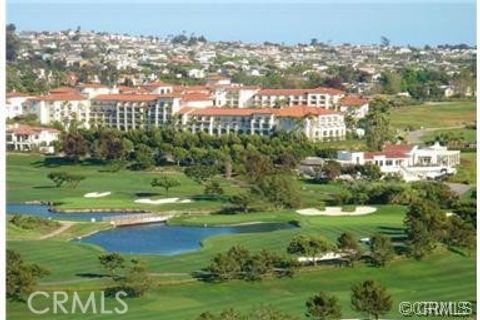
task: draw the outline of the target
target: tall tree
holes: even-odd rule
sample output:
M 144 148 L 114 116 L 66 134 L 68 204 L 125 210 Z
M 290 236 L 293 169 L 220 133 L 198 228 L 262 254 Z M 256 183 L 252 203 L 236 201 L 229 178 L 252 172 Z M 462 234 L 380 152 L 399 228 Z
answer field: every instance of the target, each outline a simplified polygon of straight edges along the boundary
M 25 297 L 34 291 L 37 285 L 38 279 L 50 273 L 45 269 L 36 264 L 29 264 L 25 262 L 20 254 L 12 250 L 7 249 L 7 253 L 6 258 L 7 262 L 6 273 L 6 295 L 8 299 L 24 301 Z
M 347 260 L 348 264 L 353 267 L 355 262 L 360 259 L 363 254 L 363 251 L 358 242 L 353 236 L 352 234 L 347 232 L 348 233 L 342 233 L 337 240 L 337 246 L 339 250 L 344 256 Z
M 394 248 L 391 242 L 390 238 L 384 236 L 379 234 L 375 234 L 370 240 L 370 246 L 371 256 L 374 262 L 378 266 L 386 266 L 393 258 L 395 254 Z
M 114 252 L 114 253 L 103 254 L 98 257 L 100 263 L 108 272 L 110 276 L 111 277 L 115 279 L 118 275 L 119 271 L 125 268 L 125 258 L 119 254 Z
M 393 304 L 391 295 L 387 291 L 385 287 L 379 282 L 372 280 L 367 280 L 353 286 L 352 289 L 351 300 L 352 306 L 356 311 L 364 313 L 377 319 L 391 310 Z
M 389 111 L 392 103 L 384 98 L 375 98 L 370 104 L 368 113 L 366 119 L 366 142 L 369 149 L 373 151 L 377 151 L 382 150 L 383 145 L 390 140 L 391 140 L 392 136 L 390 125 L 390 116 Z
M 436 203 L 422 198 L 423 199 L 415 199 L 409 206 L 404 223 L 406 227 L 407 237 L 407 243 L 409 251 L 409 254 L 419 260 L 429 253 L 436 247 L 438 243 L 445 239 L 446 223 L 446 216 Z
M 307 318 L 311 319 L 324 320 L 334 320 L 342 318 L 341 307 L 338 300 L 335 296 L 328 294 L 322 290 L 320 293 L 308 299 L 306 303 L 307 312 L 306 313 Z
M 16 34 L 16 26 L 13 24 L 8 24 L 6 27 L 6 58 L 7 62 L 14 62 L 16 59 L 18 55 L 18 51 L 20 47 L 20 41 L 17 35 Z
M 162 175 L 152 180 L 151 185 L 153 187 L 161 187 L 165 189 L 166 193 L 167 197 L 169 192 L 171 188 L 179 186 L 180 184 L 178 180 L 172 177 L 166 176 L 167 175 Z
M 61 135 L 61 149 L 65 155 L 65 157 L 74 162 L 78 162 L 80 158 L 84 156 L 88 153 L 89 149 L 89 144 L 88 142 L 81 133 L 75 130 L 72 130 Z
M 291 254 L 304 255 L 311 259 L 313 264 L 316 265 L 317 258 L 322 255 L 330 252 L 334 251 L 335 247 L 334 245 L 330 243 L 325 239 L 321 237 L 313 236 L 300 235 L 293 238 L 290 242 L 287 248 L 287 252 Z

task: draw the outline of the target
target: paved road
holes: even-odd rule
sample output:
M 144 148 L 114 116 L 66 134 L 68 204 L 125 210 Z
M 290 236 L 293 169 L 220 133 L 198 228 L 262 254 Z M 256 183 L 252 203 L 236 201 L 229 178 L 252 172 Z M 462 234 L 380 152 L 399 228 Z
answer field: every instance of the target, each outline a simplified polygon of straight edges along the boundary
M 411 131 L 408 134 L 406 138 L 408 144 L 418 144 L 422 143 L 422 142 L 421 138 L 427 133 L 439 130 L 460 129 L 465 128 L 465 126 L 451 126 L 453 127 L 433 128 L 427 128 Z

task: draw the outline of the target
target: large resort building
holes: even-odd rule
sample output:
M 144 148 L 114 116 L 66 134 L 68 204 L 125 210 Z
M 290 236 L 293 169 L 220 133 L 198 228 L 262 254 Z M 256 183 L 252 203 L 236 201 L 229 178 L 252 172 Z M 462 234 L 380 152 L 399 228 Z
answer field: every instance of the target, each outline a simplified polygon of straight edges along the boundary
M 126 131 L 134 129 L 144 129 L 154 127 L 161 127 L 172 122 L 172 117 L 180 108 L 180 99 L 172 94 L 108 94 L 106 95 L 98 95 L 91 100 L 90 121 L 90 125 L 94 127 L 106 127 Z
M 269 135 L 276 131 L 283 131 L 287 132 L 298 131 L 302 131 L 310 140 L 344 140 L 346 131 L 343 114 L 333 111 L 319 108 L 302 106 L 280 109 L 268 108 L 218 108 L 214 107 L 201 109 L 187 108 L 180 110 L 181 118 L 181 126 L 192 132 L 203 132 L 213 135 L 218 135 L 230 133 L 243 134 Z
M 136 129 L 160 127 L 167 125 L 176 125 L 193 132 L 203 131 L 213 135 L 234 133 L 268 135 L 278 130 L 303 132 L 311 140 L 335 140 L 344 139 L 346 134 L 344 119 L 346 108 L 341 102 L 350 102 L 348 110 L 359 109 L 353 114 L 361 118 L 368 110 L 368 101 L 364 99 L 348 99 L 348 95 L 340 90 L 329 88 L 299 89 L 264 89 L 231 83 L 228 78 L 210 79 L 205 86 L 177 86 L 160 82 L 149 83 L 135 87 L 110 87 L 98 84 L 81 84 L 74 88 L 58 88 L 50 91 L 49 94 L 30 98 L 21 103 L 22 109 L 18 114 L 35 114 L 42 125 L 51 125 L 59 123 L 66 127 L 74 120 L 84 128 L 97 127 L 107 127 L 124 131 Z

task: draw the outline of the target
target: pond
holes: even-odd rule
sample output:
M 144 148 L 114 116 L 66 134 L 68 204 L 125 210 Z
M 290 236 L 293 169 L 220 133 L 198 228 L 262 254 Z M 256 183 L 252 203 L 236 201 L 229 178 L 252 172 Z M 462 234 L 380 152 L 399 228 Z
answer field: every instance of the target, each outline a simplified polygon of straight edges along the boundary
M 138 225 L 124 227 L 120 227 L 100 232 L 75 240 L 74 242 L 95 244 L 110 252 L 116 252 L 130 254 L 151 254 L 169 256 L 181 254 L 195 251 L 201 248 L 203 240 L 212 236 L 226 234 L 255 233 L 270 232 L 281 230 L 296 228 L 297 226 L 292 223 L 259 223 L 244 225 L 217 227 L 189 226 L 180 226 L 168 225 L 161 223 Z M 40 205 L 7 204 L 7 214 L 14 214 L 32 215 L 47 218 L 67 220 L 76 220 L 89 221 L 93 218 L 100 222 L 104 217 L 115 215 L 128 215 L 132 213 L 53 213 L 48 210 L 48 206 Z
M 132 254 L 152 254 L 170 256 L 195 251 L 202 247 L 201 242 L 205 239 L 212 236 L 224 234 L 254 233 L 269 232 L 286 229 L 295 228 L 295 224 L 285 223 L 259 223 L 255 224 L 224 227 L 179 226 L 175 226 L 162 224 L 151 224 L 122 227 L 100 232 L 75 241 L 85 243 L 89 243 L 98 245 L 110 252 L 118 252 Z

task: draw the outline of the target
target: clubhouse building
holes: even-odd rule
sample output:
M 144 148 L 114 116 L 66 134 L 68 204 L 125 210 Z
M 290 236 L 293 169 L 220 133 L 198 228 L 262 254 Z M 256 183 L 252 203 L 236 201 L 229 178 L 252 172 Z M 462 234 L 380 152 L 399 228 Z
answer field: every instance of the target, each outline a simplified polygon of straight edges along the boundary
M 456 168 L 460 163 L 460 151 L 456 150 L 448 150 L 447 147 L 441 146 L 438 142 L 433 145 L 426 147 L 420 147 L 416 145 L 385 145 L 382 151 L 376 152 L 361 152 L 339 151 L 337 155 L 337 161 L 343 165 L 363 165 L 367 163 L 371 163 L 377 165 L 383 174 L 398 174 L 406 181 L 414 181 L 424 179 L 435 179 L 444 175 L 456 173 Z

